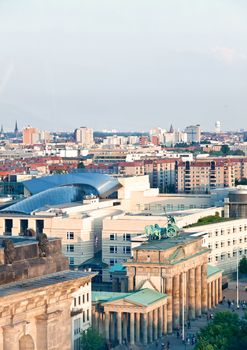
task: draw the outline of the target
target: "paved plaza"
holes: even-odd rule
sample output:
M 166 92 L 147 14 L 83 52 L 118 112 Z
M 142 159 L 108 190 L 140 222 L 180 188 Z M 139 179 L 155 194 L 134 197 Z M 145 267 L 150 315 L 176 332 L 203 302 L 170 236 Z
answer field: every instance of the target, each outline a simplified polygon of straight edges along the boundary
M 169 342 L 169 350 L 192 350 L 195 346 L 187 342 L 183 343 L 180 337 L 177 338 L 176 332 L 172 334 L 164 337 L 157 342 L 152 343 L 145 347 L 143 346 L 125 346 L 123 345 L 116 348 L 118 350 L 138 350 L 142 349 L 157 350 L 167 349 L 167 342 Z M 236 302 L 236 298 L 237 294 L 236 289 L 236 282 L 230 282 L 228 288 L 223 291 L 223 296 L 225 300 L 222 304 L 219 304 L 215 309 L 211 310 L 209 314 L 214 314 L 220 311 L 230 311 L 238 313 L 240 317 L 244 317 L 244 311 L 241 306 L 237 311 Z M 208 320 L 206 315 L 203 316 L 195 320 L 190 322 L 190 330 L 186 326 L 185 333 L 185 337 L 196 335 L 199 330 L 207 325 L 210 320 Z M 247 293 L 245 290 L 245 286 L 247 286 L 247 282 L 239 282 L 239 300 L 241 301 L 245 300 L 247 303 Z M 230 300 L 235 302 L 229 309 L 227 301 Z M 161 345 L 164 344 L 165 346 Z

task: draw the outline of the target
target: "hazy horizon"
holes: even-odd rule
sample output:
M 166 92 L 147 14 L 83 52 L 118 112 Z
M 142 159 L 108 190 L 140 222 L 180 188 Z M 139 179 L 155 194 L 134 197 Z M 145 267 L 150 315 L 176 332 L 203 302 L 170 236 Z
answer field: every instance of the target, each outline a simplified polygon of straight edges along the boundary
M 20 128 L 31 125 L 41 129 L 70 131 L 84 124 L 98 131 L 105 129 L 116 129 L 120 131 L 147 131 L 153 127 L 159 126 L 168 129 L 171 123 L 176 128 L 183 129 L 188 125 L 199 123 L 203 130 L 213 130 L 215 121 L 220 120 L 225 130 L 247 129 L 246 115 L 247 93 L 247 20 L 247 4 L 242 0 L 235 1 L 231 0 L 190 0 L 186 2 L 179 0 L 141 0 L 72 0 L 0 0 L 0 122 L 6 130 L 13 130 L 16 119 Z

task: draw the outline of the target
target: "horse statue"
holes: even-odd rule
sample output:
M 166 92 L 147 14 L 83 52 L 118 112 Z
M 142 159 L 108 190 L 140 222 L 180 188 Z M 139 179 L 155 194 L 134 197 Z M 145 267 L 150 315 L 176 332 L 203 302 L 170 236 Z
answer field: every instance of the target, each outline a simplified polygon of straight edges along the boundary
M 163 238 L 169 238 L 178 236 L 180 230 L 176 224 L 176 221 L 174 217 L 169 215 L 167 218 L 168 220 L 167 227 L 163 228 L 161 227 L 157 224 L 152 224 L 145 227 L 145 234 L 149 239 L 150 240 L 160 240 Z

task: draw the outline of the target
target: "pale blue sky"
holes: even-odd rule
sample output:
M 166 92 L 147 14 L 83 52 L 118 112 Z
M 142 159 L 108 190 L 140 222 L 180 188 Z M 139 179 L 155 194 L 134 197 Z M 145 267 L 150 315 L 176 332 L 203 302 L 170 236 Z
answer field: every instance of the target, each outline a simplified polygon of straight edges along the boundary
M 215 120 L 220 120 L 226 129 L 247 128 L 247 4 L 245 0 L 65 0 L 0 0 L 0 121 L 6 129 L 13 128 L 16 118 L 21 127 L 29 124 L 43 129 L 60 130 L 71 130 L 82 125 L 88 125 L 97 130 L 114 128 L 120 130 L 147 130 L 154 126 L 168 127 L 172 122 L 175 127 L 182 128 L 189 124 L 200 123 L 203 129 L 213 129 Z

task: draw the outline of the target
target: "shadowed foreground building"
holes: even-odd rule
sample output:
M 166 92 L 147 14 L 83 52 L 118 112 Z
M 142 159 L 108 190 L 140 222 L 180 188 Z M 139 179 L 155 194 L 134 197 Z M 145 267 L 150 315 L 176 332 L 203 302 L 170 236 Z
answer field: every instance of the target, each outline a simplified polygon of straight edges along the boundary
M 202 239 L 184 234 L 176 237 L 158 240 L 151 240 L 133 249 L 133 258 L 124 263 L 126 270 L 124 276 L 124 268 L 121 272 L 119 269 L 112 273 L 113 283 L 114 288 L 122 289 L 128 284 L 128 291 L 124 290 L 119 293 L 93 293 L 93 324 L 104 333 L 108 341 L 112 343 L 121 343 L 126 340 L 132 344 L 139 343 L 146 344 L 159 338 L 163 334 L 170 333 L 174 330 L 181 328 L 183 316 L 185 320 L 191 320 L 199 317 L 217 304 L 222 298 L 222 271 L 207 265 L 209 249 L 202 247 Z M 128 283 L 123 283 L 124 278 L 128 278 Z
M 73 294 L 82 286 L 91 282 L 93 274 L 89 272 L 76 272 L 68 270 L 68 261 L 61 252 L 61 241 L 58 239 L 48 239 L 45 237 L 38 242 L 36 238 L 22 237 L 15 237 L 7 238 L 0 235 L 0 349 L 7 350 L 67 350 L 71 349 L 71 305 Z

